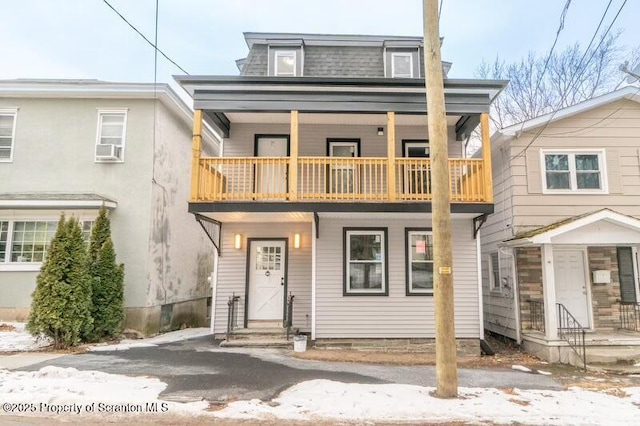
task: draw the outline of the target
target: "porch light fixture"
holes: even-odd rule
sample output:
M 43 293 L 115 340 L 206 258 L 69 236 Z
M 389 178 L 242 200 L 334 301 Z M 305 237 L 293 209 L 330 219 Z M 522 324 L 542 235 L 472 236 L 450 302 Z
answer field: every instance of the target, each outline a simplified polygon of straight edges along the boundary
M 378 127 L 377 130 L 377 135 L 379 136 L 383 136 L 384 134 L 384 128 L 382 127 Z
M 242 235 L 238 233 L 234 235 L 234 248 L 236 249 L 240 249 L 242 245 Z
M 298 249 L 299 247 L 300 249 L 300 233 L 295 233 L 294 236 L 294 248 Z

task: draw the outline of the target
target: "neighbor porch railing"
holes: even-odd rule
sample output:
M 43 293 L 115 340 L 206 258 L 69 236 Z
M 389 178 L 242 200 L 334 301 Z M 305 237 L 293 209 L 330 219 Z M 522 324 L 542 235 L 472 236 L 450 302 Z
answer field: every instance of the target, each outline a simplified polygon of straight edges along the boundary
M 585 371 L 586 369 L 586 350 L 585 337 L 586 333 L 584 329 L 581 325 L 575 318 L 566 308 L 563 304 L 557 303 L 558 323 L 558 336 L 567 342 L 572 349 L 582 358 Z
M 640 331 L 640 303 L 636 302 L 620 302 L 620 311 L 621 329 L 631 331 Z
M 284 324 L 286 331 L 287 340 L 289 340 L 290 335 L 293 324 L 293 316 L 294 302 L 295 296 L 290 293 L 287 299 L 287 303 L 286 314 Z
M 238 304 L 241 296 L 237 296 L 234 292 L 229 298 L 227 303 L 228 309 L 227 332 L 227 340 L 234 329 L 237 328 L 237 318 Z
M 431 160 L 424 158 L 397 158 L 391 169 L 387 158 L 379 157 L 298 157 L 294 168 L 289 157 L 216 157 L 212 158 L 200 158 L 195 201 L 223 202 L 228 201 L 280 201 L 317 202 L 343 202 L 354 201 L 377 202 L 430 201 L 432 197 L 432 179 Z M 467 202 L 472 203 L 487 202 L 491 194 L 487 194 L 483 159 L 449 158 L 450 194 L 451 202 Z M 291 171 L 296 171 L 295 187 L 291 187 Z M 395 179 L 389 179 L 389 170 L 394 170 Z M 390 193 L 389 181 L 395 190 Z

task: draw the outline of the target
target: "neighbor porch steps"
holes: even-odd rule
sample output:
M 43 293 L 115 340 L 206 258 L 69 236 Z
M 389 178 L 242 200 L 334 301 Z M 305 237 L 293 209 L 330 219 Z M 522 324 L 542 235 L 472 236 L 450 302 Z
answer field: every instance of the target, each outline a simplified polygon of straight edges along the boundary
M 220 347 L 234 347 L 257 348 L 293 348 L 293 333 L 291 333 L 288 341 L 286 328 L 280 327 L 252 327 L 250 328 L 234 329 L 228 336 L 228 338 L 220 343 Z

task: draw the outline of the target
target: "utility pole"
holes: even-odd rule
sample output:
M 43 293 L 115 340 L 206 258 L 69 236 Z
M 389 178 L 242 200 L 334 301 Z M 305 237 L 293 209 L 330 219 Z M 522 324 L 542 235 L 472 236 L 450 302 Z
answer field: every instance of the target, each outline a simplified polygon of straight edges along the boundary
M 435 396 L 442 398 L 457 398 L 458 381 L 456 359 L 456 346 L 454 320 L 454 303 L 452 265 L 450 194 L 450 177 L 448 159 L 448 141 L 439 32 L 438 0 L 423 0 L 424 26 L 424 46 L 425 78 L 427 105 L 428 131 L 431 157 L 433 190 L 432 213 L 434 248 L 434 289 L 436 345 L 436 387 Z

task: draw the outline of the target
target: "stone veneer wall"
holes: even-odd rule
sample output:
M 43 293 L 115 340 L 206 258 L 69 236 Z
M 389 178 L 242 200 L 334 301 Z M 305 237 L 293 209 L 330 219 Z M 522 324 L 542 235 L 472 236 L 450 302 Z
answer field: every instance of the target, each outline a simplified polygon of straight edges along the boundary
M 516 270 L 518 282 L 518 286 L 520 310 L 520 322 L 522 330 L 531 330 L 531 320 L 529 300 L 533 300 L 543 302 L 542 266 L 541 259 L 541 251 L 540 247 L 528 247 L 526 248 L 518 248 L 515 250 L 516 258 Z
M 591 287 L 594 323 L 596 331 L 616 331 L 620 326 L 620 307 L 619 303 L 621 296 L 618 268 L 617 251 L 615 246 L 590 246 L 588 249 L 588 262 L 589 274 L 588 281 Z M 596 270 L 607 270 L 611 271 L 611 282 L 607 284 L 593 284 L 593 273 Z

